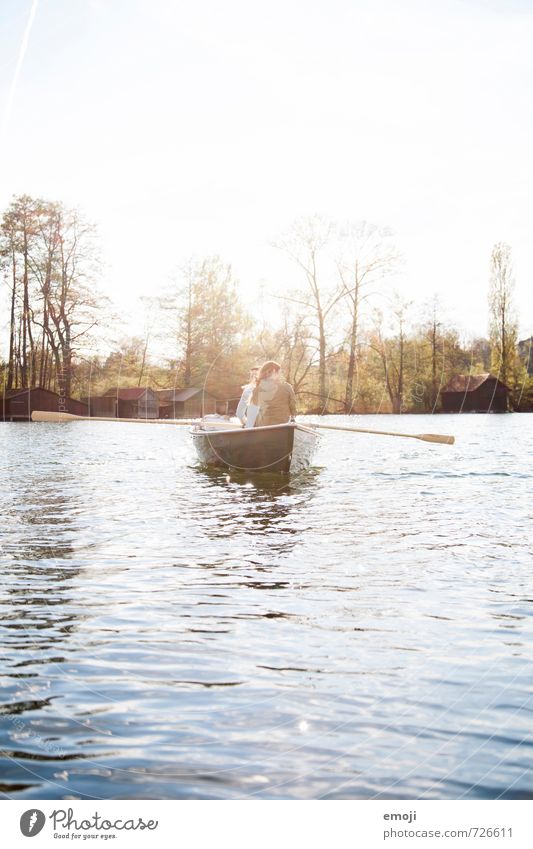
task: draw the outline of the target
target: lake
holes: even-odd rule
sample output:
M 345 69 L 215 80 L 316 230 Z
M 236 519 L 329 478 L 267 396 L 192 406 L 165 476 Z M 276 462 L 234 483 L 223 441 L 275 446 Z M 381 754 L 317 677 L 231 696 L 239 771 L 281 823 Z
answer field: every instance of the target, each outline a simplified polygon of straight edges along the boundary
M 533 710 L 533 586 L 532 569 L 533 415 L 499 415 L 330 417 L 328 423 L 413 432 L 454 433 L 458 441 L 453 447 L 395 438 L 324 432 L 313 468 L 295 479 L 239 477 L 198 468 L 186 428 L 110 423 L 0 424 L 1 622 L 0 791 L 7 798 L 198 798 L 383 799 L 532 798 Z

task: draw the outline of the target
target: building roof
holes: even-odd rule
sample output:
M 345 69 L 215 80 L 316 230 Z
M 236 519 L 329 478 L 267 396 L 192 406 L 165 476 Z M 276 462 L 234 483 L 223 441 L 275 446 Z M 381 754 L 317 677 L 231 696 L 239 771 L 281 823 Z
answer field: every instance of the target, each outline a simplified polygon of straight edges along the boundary
M 503 386 L 510 391 L 508 387 L 504 384 L 494 375 L 490 373 L 483 373 L 478 375 L 455 375 L 442 390 L 442 393 L 448 392 L 459 393 L 463 393 L 472 392 L 476 390 L 489 379 L 495 380 Z
M 146 392 L 154 392 L 150 388 L 144 387 L 119 387 L 110 389 L 105 392 L 103 397 L 115 397 L 123 401 L 134 401 L 140 399 Z
M 59 397 L 58 393 L 54 392 L 43 387 L 33 387 L 31 388 L 20 388 L 5 390 L 1 393 L 5 398 L 11 398 L 17 395 L 26 393 L 35 392 L 44 392 L 50 395 L 54 395 L 55 397 Z
M 182 390 L 172 389 L 159 390 L 155 392 L 159 399 L 170 404 L 174 402 L 183 402 L 188 400 L 198 394 L 202 394 L 209 397 L 215 397 L 204 389 L 196 387 L 188 387 Z
M 155 390 L 155 394 L 160 401 L 165 401 L 170 403 L 175 400 L 175 396 L 179 393 L 180 390 L 174 389 L 164 389 L 162 390 Z

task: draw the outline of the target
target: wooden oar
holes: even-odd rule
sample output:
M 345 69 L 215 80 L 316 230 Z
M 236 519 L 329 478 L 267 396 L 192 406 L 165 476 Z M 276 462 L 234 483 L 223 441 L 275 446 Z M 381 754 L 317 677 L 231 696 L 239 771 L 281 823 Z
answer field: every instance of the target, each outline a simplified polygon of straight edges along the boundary
M 75 421 L 98 421 L 128 423 L 170 424 L 175 425 L 190 426 L 202 423 L 199 419 L 156 419 L 134 418 L 121 418 L 97 416 L 81 416 L 62 412 L 40 411 L 33 411 L 31 415 L 32 422 L 40 422 L 57 423 Z M 225 429 L 234 428 L 241 428 L 241 425 L 233 422 L 208 421 L 203 423 L 206 427 L 221 428 Z
M 410 438 L 416 439 L 428 442 L 446 444 L 454 444 L 455 440 L 454 436 L 435 434 L 414 434 L 395 432 L 391 432 L 358 428 L 351 428 L 339 426 L 316 424 L 310 423 L 311 426 L 316 428 L 357 433 L 362 433 Z

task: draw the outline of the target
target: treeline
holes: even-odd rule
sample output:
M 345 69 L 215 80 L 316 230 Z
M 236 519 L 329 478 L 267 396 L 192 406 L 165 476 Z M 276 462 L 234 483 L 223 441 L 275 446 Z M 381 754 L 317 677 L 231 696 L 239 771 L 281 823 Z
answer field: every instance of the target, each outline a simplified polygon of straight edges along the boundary
M 364 222 L 357 224 L 333 222 L 315 216 L 298 220 L 273 247 L 286 255 L 293 270 L 291 286 L 261 294 L 255 306 L 245 309 L 230 265 L 215 256 L 192 260 L 179 270 L 172 286 L 142 301 L 146 327 L 144 335 L 126 339 L 107 354 L 95 353 L 102 345 L 96 328 L 119 322 L 110 315 L 110 301 L 97 289 L 100 276 L 95 229 L 76 211 L 57 204 L 24 196 L 15 198 L 3 216 L 0 231 L 0 253 L 5 291 L 5 354 L 1 380 L 4 389 L 40 386 L 76 396 L 95 395 L 115 385 L 149 385 L 154 388 L 204 386 L 220 399 L 235 399 L 251 365 L 270 359 L 281 361 L 286 378 L 294 385 L 301 411 L 362 412 L 425 412 L 438 410 L 440 389 L 456 374 L 492 371 L 512 388 L 512 405 L 523 410 L 532 406 L 533 386 L 517 346 L 517 321 L 513 305 L 513 274 L 510 248 L 504 244 L 495 245 L 490 262 L 487 317 L 491 335 L 464 345 L 436 297 L 421 305 L 408 302 L 393 286 L 403 263 L 390 231 Z

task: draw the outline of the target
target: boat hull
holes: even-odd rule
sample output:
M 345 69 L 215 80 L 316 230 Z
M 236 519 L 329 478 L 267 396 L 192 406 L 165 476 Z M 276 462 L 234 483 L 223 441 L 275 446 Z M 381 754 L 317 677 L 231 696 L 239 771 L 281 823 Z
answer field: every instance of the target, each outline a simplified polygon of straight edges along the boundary
M 314 429 L 295 423 L 253 428 L 239 428 L 224 430 L 209 429 L 201 426 L 191 431 L 194 446 L 201 463 L 209 466 L 242 470 L 250 472 L 264 472 L 295 473 L 303 470 L 310 465 L 318 440 L 318 434 Z

